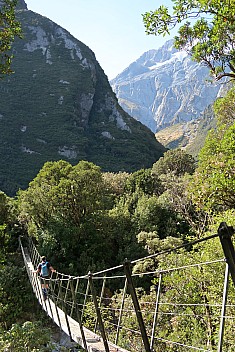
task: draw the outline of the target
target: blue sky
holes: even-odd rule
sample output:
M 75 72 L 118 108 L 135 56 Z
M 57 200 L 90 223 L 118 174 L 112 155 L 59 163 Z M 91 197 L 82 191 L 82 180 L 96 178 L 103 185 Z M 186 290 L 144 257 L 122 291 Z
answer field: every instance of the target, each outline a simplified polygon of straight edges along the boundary
M 156 9 L 162 4 L 170 6 L 171 0 L 72 0 L 25 0 L 29 9 L 49 18 L 70 32 L 73 36 L 81 41 L 89 47 L 95 53 L 96 57 L 107 76 L 111 79 L 124 70 L 131 63 L 137 59 L 146 51 L 158 48 L 171 37 L 150 36 L 146 36 L 141 14 L 147 11 Z

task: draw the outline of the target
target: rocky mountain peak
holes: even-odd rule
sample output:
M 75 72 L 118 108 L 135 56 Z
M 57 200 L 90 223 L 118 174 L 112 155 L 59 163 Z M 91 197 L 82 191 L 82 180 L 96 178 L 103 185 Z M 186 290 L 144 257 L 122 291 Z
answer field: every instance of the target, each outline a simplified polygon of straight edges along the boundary
M 210 105 L 215 99 L 219 90 L 219 85 L 214 85 L 206 80 L 209 75 L 209 70 L 205 67 L 192 61 L 190 56 L 185 51 L 177 51 L 173 45 L 173 40 L 165 42 L 162 47 L 156 50 L 151 50 L 145 53 L 115 78 L 111 81 L 111 85 L 122 107 L 132 116 L 147 126 L 154 132 L 177 123 L 187 122 L 198 118 L 208 105 Z
M 16 9 L 19 10 L 27 10 L 27 5 L 25 1 L 23 0 L 18 0 L 17 3 Z
M 16 10 L 27 10 L 27 5 L 24 0 L 19 0 L 17 1 Z M 2 0 L 0 0 L 0 9 L 4 4 L 5 6 L 5 2 Z

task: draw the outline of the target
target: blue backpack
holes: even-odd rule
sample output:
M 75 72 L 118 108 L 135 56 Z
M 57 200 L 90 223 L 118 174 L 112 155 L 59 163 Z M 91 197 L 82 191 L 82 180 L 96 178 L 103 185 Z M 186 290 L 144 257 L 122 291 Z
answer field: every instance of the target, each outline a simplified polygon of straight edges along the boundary
M 41 271 L 40 273 L 42 277 L 50 276 L 49 275 L 48 262 L 46 261 L 47 262 L 42 262 L 41 265 Z

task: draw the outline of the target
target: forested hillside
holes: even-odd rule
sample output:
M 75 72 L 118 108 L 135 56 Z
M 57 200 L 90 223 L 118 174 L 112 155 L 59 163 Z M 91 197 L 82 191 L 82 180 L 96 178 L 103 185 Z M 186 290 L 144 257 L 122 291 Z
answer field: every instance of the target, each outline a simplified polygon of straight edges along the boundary
M 11 75 L 3 77 L 0 81 L 1 102 L 0 107 L 0 158 L 1 162 L 0 179 L 0 189 L 10 196 L 14 196 L 19 188 L 25 189 L 29 183 L 37 174 L 46 161 L 56 161 L 63 159 L 74 165 L 81 160 L 90 161 L 101 167 L 103 171 L 118 172 L 119 170 L 132 172 L 144 167 L 149 167 L 162 155 L 166 148 L 161 145 L 150 130 L 130 116 L 121 108 L 105 74 L 91 49 L 73 36 L 66 30 L 47 18 L 28 10 L 25 2 L 21 0 L 16 16 L 22 27 L 22 37 L 15 40 L 12 46 L 10 54 L 15 54 L 11 69 L 15 72 Z
M 218 100 L 214 108 L 217 121 L 217 127 L 209 133 L 205 144 L 200 153 L 198 165 L 190 155 L 180 150 L 169 150 L 150 169 L 142 169 L 133 173 L 107 173 L 91 162 L 81 161 L 74 166 L 63 160 L 45 163 L 27 189 L 19 192 L 16 197 L 10 198 L 1 192 L 1 205 L 0 209 L 1 229 L 0 313 L 1 336 L 0 341 L 1 351 L 7 346 L 16 346 L 16 339 L 26 344 L 25 329 L 29 331 L 27 336 L 37 336 L 38 321 L 42 320 L 38 312 L 28 284 L 20 253 L 18 251 L 18 235 L 32 237 L 40 253 L 46 254 L 59 271 L 69 274 L 80 275 L 121 264 L 125 258 L 132 260 L 205 237 L 215 232 L 221 221 L 226 221 L 229 226 L 235 226 L 234 210 L 235 198 L 234 156 L 235 150 L 235 135 L 234 112 L 235 92 L 234 87 L 226 97 Z M 218 336 L 214 334 L 220 322 L 212 320 L 213 312 L 201 311 L 202 319 L 191 321 L 188 316 L 196 313 L 189 306 L 186 312 L 182 310 L 178 318 L 169 321 L 164 319 L 160 320 L 158 328 L 162 337 L 169 339 L 178 338 L 185 343 L 202 346 L 205 339 L 208 348 L 212 350 L 216 346 Z M 182 297 L 190 298 L 197 302 L 202 299 L 207 300 L 210 305 L 220 300 L 222 292 L 218 288 L 218 284 L 223 282 L 223 272 L 215 269 L 206 273 L 202 282 L 197 283 L 197 270 L 183 276 L 171 276 L 163 282 L 163 296 L 166 301 L 173 295 L 179 304 Z M 215 260 L 224 256 L 218 238 L 211 241 L 188 247 L 180 253 L 173 253 L 158 257 L 158 260 L 149 259 L 133 268 L 135 272 L 152 271 L 170 266 L 190 264 L 193 260 L 204 261 Z M 234 328 L 232 321 L 226 326 L 225 351 L 232 352 L 234 344 Z M 153 288 L 158 282 L 154 279 L 141 288 L 140 300 L 153 300 Z M 230 293 L 230 304 L 234 304 L 235 289 L 231 284 Z M 166 351 L 166 344 L 161 341 L 155 351 Z M 44 335 L 45 340 L 36 339 L 37 346 L 42 346 L 48 337 Z M 175 351 L 174 347 L 167 346 L 167 351 Z M 118 294 L 113 286 L 112 295 Z M 15 347 L 14 351 L 21 351 L 20 347 Z M 205 333 L 210 326 L 210 334 Z

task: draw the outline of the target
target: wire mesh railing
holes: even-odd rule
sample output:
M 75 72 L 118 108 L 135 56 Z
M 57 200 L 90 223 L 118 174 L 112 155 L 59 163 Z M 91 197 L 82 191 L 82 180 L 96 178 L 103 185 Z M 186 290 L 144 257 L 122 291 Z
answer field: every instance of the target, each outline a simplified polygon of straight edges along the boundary
M 132 273 L 132 263 L 125 261 L 123 265 L 95 273 L 89 273 L 83 276 L 72 276 L 57 272 L 50 278 L 48 296 L 57 308 L 62 309 L 66 317 L 67 329 L 72 339 L 68 317 L 71 317 L 77 321 L 83 334 L 83 345 L 86 345 L 86 340 L 83 330 L 83 326 L 101 336 L 105 352 L 111 351 L 109 343 L 129 351 L 141 352 L 186 351 L 207 351 L 230 352 L 234 351 L 234 342 L 235 330 L 234 317 L 235 297 L 234 290 L 228 288 L 229 267 L 224 257 L 220 259 L 168 268 L 159 268 L 155 271 L 136 273 Z M 41 288 L 33 272 L 41 258 L 31 239 L 30 238 L 25 247 L 21 243 L 22 252 L 25 259 L 24 248 L 27 247 L 32 264 L 32 268 L 28 270 L 29 278 L 35 293 L 41 304 L 50 310 L 50 304 L 45 305 L 42 297 Z M 148 287 L 144 292 L 142 288 L 146 285 L 146 277 L 149 277 Z M 212 280 L 212 273 L 216 273 L 216 277 Z M 145 284 L 141 285 L 141 280 L 145 280 Z M 214 285 L 217 279 L 219 285 Z M 56 321 L 59 322 L 59 315 Z

